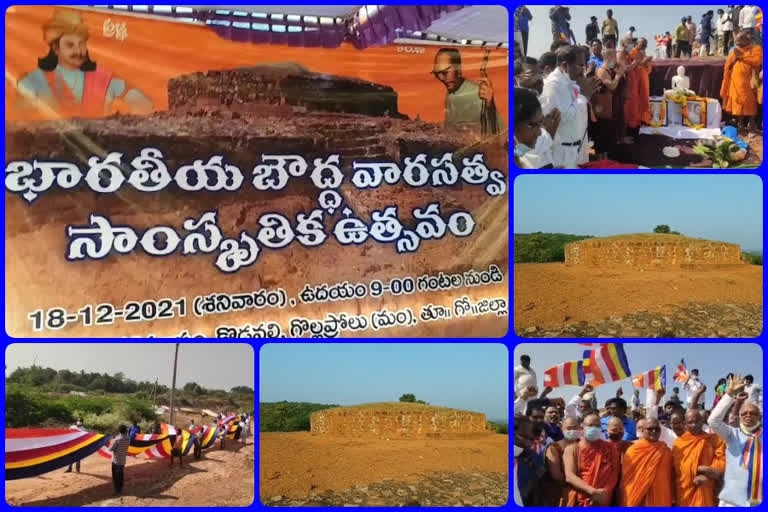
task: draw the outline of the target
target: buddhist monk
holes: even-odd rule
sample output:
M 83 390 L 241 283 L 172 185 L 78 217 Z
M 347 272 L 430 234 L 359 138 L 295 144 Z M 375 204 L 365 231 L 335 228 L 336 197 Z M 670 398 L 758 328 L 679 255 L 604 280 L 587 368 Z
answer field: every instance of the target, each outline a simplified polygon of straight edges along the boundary
M 629 58 L 636 66 L 627 74 L 627 82 L 626 101 L 624 105 L 626 127 L 634 130 L 638 129 L 644 123 L 649 125 L 651 121 L 650 104 L 650 94 L 649 77 L 651 70 L 651 56 L 646 56 L 647 40 L 640 37 L 637 47 L 632 49 L 629 53 Z
M 672 414 L 670 418 L 670 428 L 678 438 L 686 432 L 686 425 L 682 408 L 677 408 Z
M 584 436 L 579 442 L 568 446 L 563 453 L 566 482 L 573 487 L 574 493 L 570 494 L 567 506 L 606 506 L 610 504 L 612 495 L 619 478 L 620 464 L 620 458 L 618 450 L 615 444 L 602 440 L 602 430 L 599 416 L 595 414 L 590 414 L 584 418 L 583 424 Z
M 748 124 L 750 130 L 754 129 L 754 117 L 757 113 L 757 91 L 751 87 L 751 79 L 753 71 L 761 68 L 763 59 L 761 46 L 753 44 L 752 34 L 745 30 L 741 30 L 735 37 L 736 47 L 729 55 L 726 61 L 723 79 L 720 91 L 722 102 L 723 110 L 735 117 L 737 128 L 741 130 L 743 122 L 745 128 Z
M 676 506 L 683 507 L 712 507 L 717 506 L 716 492 L 716 485 L 723 475 L 725 467 L 725 445 L 716 434 L 710 434 L 703 432 L 704 419 L 700 411 L 691 408 L 685 415 L 686 432 L 675 440 L 672 452 L 675 475 L 675 486 Z
M 644 438 L 637 441 L 626 451 L 622 461 L 622 476 L 620 484 L 620 507 L 668 507 L 672 505 L 674 483 L 672 465 L 672 453 L 665 443 L 659 440 L 661 427 L 657 419 L 648 418 L 643 423 Z
M 563 453 L 568 446 L 578 442 L 582 435 L 582 430 L 579 417 L 566 417 L 562 424 L 562 433 L 564 437 L 560 440 L 552 443 L 546 448 L 546 463 L 549 475 L 540 484 L 542 499 L 542 506 L 562 507 L 567 506 L 570 488 L 566 482 L 563 460 Z
M 612 417 L 608 420 L 606 432 L 609 441 L 616 444 L 620 454 L 623 455 L 632 443 L 629 441 L 623 441 L 624 431 L 623 423 L 619 417 Z

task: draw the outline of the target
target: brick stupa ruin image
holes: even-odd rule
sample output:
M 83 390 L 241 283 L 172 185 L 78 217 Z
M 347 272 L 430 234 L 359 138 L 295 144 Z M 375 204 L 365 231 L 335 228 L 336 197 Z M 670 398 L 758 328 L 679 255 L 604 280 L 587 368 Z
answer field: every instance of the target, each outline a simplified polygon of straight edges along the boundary
M 477 434 L 490 433 L 487 427 L 485 414 L 467 411 L 414 403 L 373 403 L 356 406 L 332 408 L 312 413 L 310 419 L 312 433 L 357 436 L 374 436 L 395 438 L 438 437 L 459 434 Z
M 740 245 L 702 239 L 691 238 L 679 235 L 654 233 L 650 234 L 622 235 L 610 237 L 592 238 L 570 243 L 565 245 L 565 264 L 598 267 L 624 266 L 631 267 L 691 267 L 696 268 L 740 264 Z

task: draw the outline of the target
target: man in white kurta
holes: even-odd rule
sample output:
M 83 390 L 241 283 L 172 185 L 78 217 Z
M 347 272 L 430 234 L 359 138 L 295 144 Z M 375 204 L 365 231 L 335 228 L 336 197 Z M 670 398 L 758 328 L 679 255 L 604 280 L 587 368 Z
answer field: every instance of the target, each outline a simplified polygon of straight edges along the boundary
M 589 151 L 587 134 L 588 116 L 588 99 L 582 94 L 579 86 L 572 77 L 577 73 L 569 73 L 569 69 L 579 68 L 578 64 L 565 60 L 576 58 L 580 63 L 583 71 L 583 55 L 574 47 L 568 47 L 558 52 L 558 67 L 544 79 L 544 85 L 540 100 L 542 108 L 542 114 L 546 115 L 555 108 L 559 109 L 561 116 L 561 120 L 554 138 L 553 157 L 553 166 L 557 168 L 577 168 L 579 164 L 587 163 Z

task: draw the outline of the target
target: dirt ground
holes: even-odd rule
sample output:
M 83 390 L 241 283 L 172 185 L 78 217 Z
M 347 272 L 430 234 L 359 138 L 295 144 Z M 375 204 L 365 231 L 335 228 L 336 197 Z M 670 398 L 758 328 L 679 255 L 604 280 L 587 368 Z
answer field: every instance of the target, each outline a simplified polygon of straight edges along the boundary
M 245 446 L 231 441 L 225 444 L 225 450 L 220 450 L 217 443 L 214 447 L 204 451 L 201 460 L 195 460 L 192 454 L 184 458 L 183 467 L 179 468 L 178 463 L 171 469 L 168 460 L 150 460 L 141 455 L 135 458 L 129 457 L 126 465 L 123 495 L 119 497 L 114 496 L 111 472 L 111 461 L 97 454 L 91 455 L 81 461 L 81 473 L 65 473 L 66 467 L 36 477 L 5 482 L 5 501 L 12 506 L 101 506 L 166 507 L 170 506 L 199 507 L 233 506 L 241 507 L 250 506 L 254 497 L 254 444 L 251 436 Z
M 442 439 L 410 439 L 406 440 L 364 439 L 331 436 L 306 432 L 260 432 L 260 447 L 259 492 L 262 499 L 277 495 L 300 496 L 313 491 L 338 490 L 390 478 L 415 483 L 423 479 L 423 474 L 436 471 L 508 473 L 509 465 L 508 452 L 509 436 L 497 434 L 482 434 Z
M 693 302 L 717 304 L 730 303 L 763 304 L 762 266 L 744 264 L 728 268 L 700 270 L 673 268 L 641 271 L 637 269 L 605 269 L 566 265 L 562 263 L 516 264 L 514 268 L 514 326 L 556 327 L 583 321 L 592 322 L 614 315 L 624 315 L 638 310 L 659 311 L 666 305 Z

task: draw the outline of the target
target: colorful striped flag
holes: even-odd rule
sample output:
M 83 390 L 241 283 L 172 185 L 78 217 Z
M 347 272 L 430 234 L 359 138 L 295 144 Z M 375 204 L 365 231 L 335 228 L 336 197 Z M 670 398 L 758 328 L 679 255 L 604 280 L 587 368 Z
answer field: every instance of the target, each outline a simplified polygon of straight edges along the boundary
M 646 388 L 658 390 L 666 387 L 666 372 L 665 365 L 663 365 L 655 368 L 655 369 L 644 372 L 632 378 L 633 386 L 637 388 Z
M 583 386 L 584 382 L 583 361 L 580 360 L 576 361 L 572 361 L 559 364 L 548 369 L 544 373 L 545 377 L 544 382 L 545 387 L 549 387 L 554 388 L 567 385 Z
M 630 376 L 631 372 L 628 363 L 623 347 L 622 343 L 609 343 L 597 349 L 584 351 L 583 358 L 583 369 L 585 376 L 585 380 L 593 386 L 598 386 L 605 383 L 622 380 Z
M 762 465 L 762 429 L 759 428 L 752 432 L 748 432 L 742 428 L 742 432 L 748 437 L 743 450 L 741 460 L 741 466 L 747 470 L 747 491 L 748 499 L 751 505 L 759 505 L 762 501 L 763 488 Z
M 685 364 L 684 359 L 681 359 L 681 362 L 679 363 L 673 376 L 674 382 L 686 382 L 689 378 L 689 374 Z
M 168 434 L 137 434 L 130 440 L 130 444 L 125 455 L 134 457 L 146 451 L 158 443 L 169 437 Z M 112 458 L 112 452 L 108 450 L 107 446 L 103 446 L 97 453 L 101 456 L 111 460 Z
M 22 428 L 6 428 L 5 433 L 5 480 L 12 480 L 37 476 L 64 467 L 80 460 L 96 452 L 110 440 L 111 436 L 71 429 L 44 429 Z
M 218 429 L 210 426 L 203 426 L 196 434 L 201 442 L 201 449 L 205 449 L 211 447 L 214 443 L 217 438 L 218 434 Z

